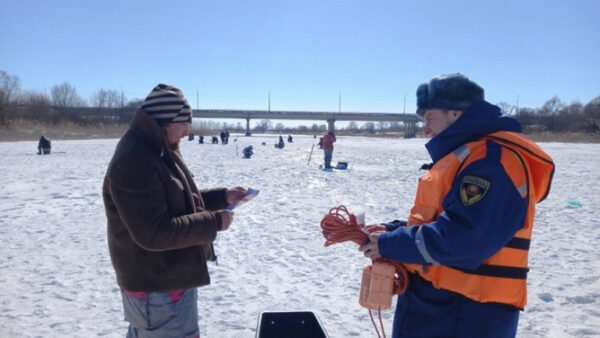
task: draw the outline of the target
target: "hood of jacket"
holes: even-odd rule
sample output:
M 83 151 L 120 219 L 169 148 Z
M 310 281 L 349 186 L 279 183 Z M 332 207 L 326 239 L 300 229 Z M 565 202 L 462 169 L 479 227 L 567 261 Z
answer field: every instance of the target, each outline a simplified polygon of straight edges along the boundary
M 168 149 L 166 133 L 163 128 L 156 123 L 153 118 L 144 112 L 138 109 L 134 115 L 132 122 L 130 124 L 128 132 L 130 132 L 143 139 L 145 144 L 146 144 L 155 152 L 162 154 Z
M 501 131 L 522 132 L 521 124 L 513 117 L 502 115 L 500 108 L 483 100 L 473 105 L 470 109 L 463 112 L 460 118 L 427 143 L 426 147 L 434 163 L 436 162 L 447 154 L 463 144 L 477 140 L 484 136 L 496 132 Z

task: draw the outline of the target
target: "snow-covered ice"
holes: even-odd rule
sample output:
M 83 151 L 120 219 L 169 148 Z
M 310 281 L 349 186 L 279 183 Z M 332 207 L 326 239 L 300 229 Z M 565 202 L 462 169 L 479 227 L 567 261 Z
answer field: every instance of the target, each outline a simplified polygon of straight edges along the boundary
M 362 267 L 370 262 L 358 252 L 355 243 L 338 244 L 325 248 L 319 222 L 332 206 L 345 205 L 353 212 L 365 211 L 367 223 L 404 219 L 411 207 L 421 164 L 429 162 L 424 139 L 338 137 L 333 162 L 348 161 L 350 169 L 328 172 L 319 170 L 323 152 L 315 146 L 311 161 L 307 164 L 311 147 L 317 141 L 311 136 L 298 136 L 282 150 L 273 148 L 277 135 L 247 137 L 232 135 L 228 145 L 197 144 L 197 140 L 181 142 L 182 152 L 200 188 L 244 186 L 261 190 L 257 197 L 236 209 L 234 222 L 228 231 L 220 233 L 215 244 L 220 264 L 209 266 L 212 284 L 199 289 L 199 320 L 202 337 L 254 337 L 259 314 L 263 311 L 314 311 L 331 337 L 371 337 L 375 334 L 367 311 L 357 304 Z M 118 139 L 53 141 L 53 155 L 36 156 L 37 142 L 0 142 L 0 337 L 123 337 L 128 326 L 123 320 L 121 301 L 107 250 L 106 223 L 101 194 L 103 176 Z M 600 144 L 541 143 L 542 147 L 555 159 L 556 170 L 550 195 L 538 208 L 530 255 L 529 302 L 520 319 L 519 337 L 577 337 L 600 336 L 600 225 L 594 212 L 600 209 Z M 386 331 L 391 333 L 393 310 L 385 310 L 382 315 Z M 242 159 L 241 149 L 252 144 L 256 154 L 250 159 Z

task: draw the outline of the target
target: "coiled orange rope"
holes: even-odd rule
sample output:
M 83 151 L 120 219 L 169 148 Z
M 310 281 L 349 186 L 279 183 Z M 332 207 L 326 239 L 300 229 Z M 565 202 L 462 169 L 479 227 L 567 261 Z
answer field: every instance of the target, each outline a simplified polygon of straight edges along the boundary
M 332 244 L 348 241 L 352 241 L 359 245 L 364 245 L 368 238 L 368 233 L 363 231 L 363 227 L 357 223 L 355 215 L 351 214 L 344 205 L 330 209 L 329 213 L 321 220 L 322 233 L 326 240 L 325 245 L 326 247 Z
M 363 225 L 357 224 L 356 216 L 350 213 L 344 205 L 331 208 L 328 214 L 324 216 L 321 222 L 322 234 L 326 240 L 325 245 L 326 247 L 332 244 L 350 241 L 362 246 L 369 241 L 369 230 Z M 408 285 L 408 278 L 407 271 L 401 263 L 387 258 L 379 258 L 374 261 L 380 262 L 384 262 L 393 266 L 395 270 L 393 284 L 393 294 L 401 294 L 405 292 Z M 370 318 L 374 327 L 378 337 L 381 337 L 380 333 L 374 319 L 370 308 L 368 308 Z M 380 309 L 378 309 L 379 321 L 381 332 L 384 338 L 386 337 Z
M 326 247 L 332 244 L 351 241 L 361 246 L 368 242 L 368 231 L 366 227 L 357 223 L 356 216 L 350 213 L 345 206 L 341 205 L 330 209 L 329 213 L 323 217 L 320 224 L 322 229 L 322 234 L 326 240 L 325 245 Z M 404 294 L 408 285 L 408 276 L 406 270 L 402 264 L 394 260 L 386 258 L 380 258 L 375 261 L 385 262 L 394 266 L 396 271 L 394 282 L 394 294 Z

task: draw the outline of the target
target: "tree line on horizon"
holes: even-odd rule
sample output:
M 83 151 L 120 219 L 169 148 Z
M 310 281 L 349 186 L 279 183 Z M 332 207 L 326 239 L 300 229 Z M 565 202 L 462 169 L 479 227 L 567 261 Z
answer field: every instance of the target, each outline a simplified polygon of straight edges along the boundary
M 50 95 L 33 91 L 21 90 L 19 78 L 0 69 L 0 126 L 9 126 L 11 122 L 21 120 L 55 124 L 66 122 L 81 124 L 117 124 L 128 123 L 131 118 L 131 109 L 140 106 L 143 99 L 127 99 L 120 91 L 108 89 L 98 89 L 91 97 L 89 103 L 77 94 L 76 88 L 67 82 L 53 86 L 50 91 Z M 575 132 L 600 133 L 600 95 L 584 105 L 576 100 L 570 104 L 563 103 L 558 96 L 554 96 L 538 108 L 517 107 L 504 102 L 497 103 L 503 113 L 516 117 L 526 132 Z M 282 123 L 272 124 L 271 120 L 260 120 L 252 130 L 256 132 L 286 132 L 314 133 L 326 131 L 326 124 L 315 124 L 309 127 L 301 126 L 294 128 L 285 127 Z M 355 122 L 350 122 L 344 131 L 374 133 L 378 131 L 400 131 L 404 128 L 400 122 L 383 122 L 368 122 L 360 126 Z M 199 128 L 211 130 L 245 130 L 241 123 L 235 125 L 210 121 L 201 121 Z

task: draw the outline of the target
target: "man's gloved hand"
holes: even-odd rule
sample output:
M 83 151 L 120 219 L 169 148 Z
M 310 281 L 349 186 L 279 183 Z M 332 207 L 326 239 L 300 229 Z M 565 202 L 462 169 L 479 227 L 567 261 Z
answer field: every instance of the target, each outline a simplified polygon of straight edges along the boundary
M 378 240 L 382 233 L 383 232 L 374 232 L 369 235 L 369 241 L 365 244 L 359 247 L 359 252 L 363 252 L 364 256 L 373 260 L 382 257 L 379 251 L 378 244 Z
M 400 227 L 402 227 L 407 226 L 407 222 L 404 220 L 393 220 L 393 221 L 383 224 L 387 230 L 388 231 L 393 231 Z

